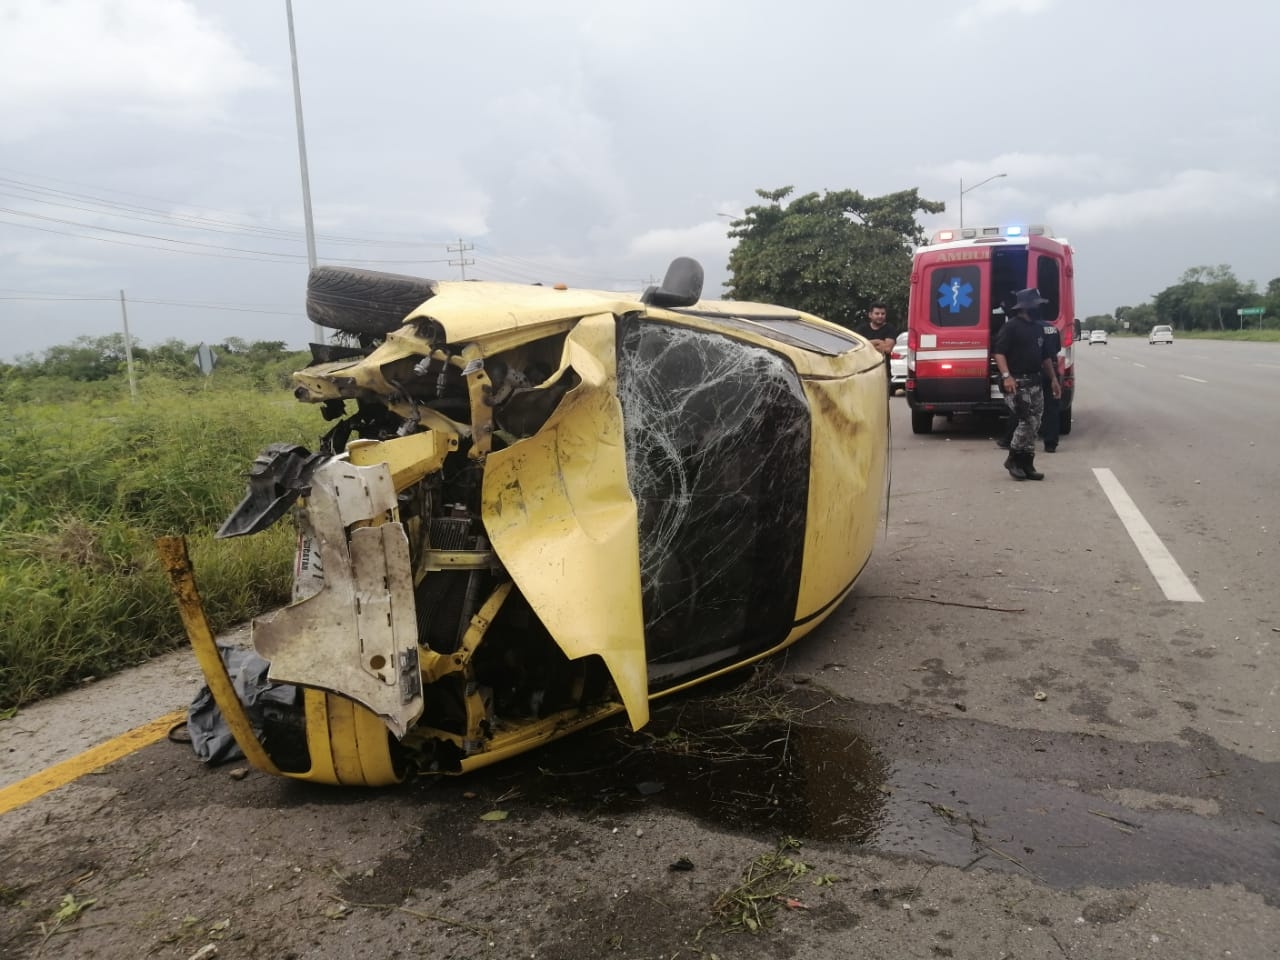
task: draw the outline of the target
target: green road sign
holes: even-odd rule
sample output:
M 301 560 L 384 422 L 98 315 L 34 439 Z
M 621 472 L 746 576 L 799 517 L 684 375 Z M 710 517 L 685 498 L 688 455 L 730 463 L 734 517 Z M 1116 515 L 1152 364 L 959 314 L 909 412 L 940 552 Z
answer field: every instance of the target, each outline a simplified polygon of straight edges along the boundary
M 1239 316 L 1249 316 L 1262 315 L 1266 312 L 1264 307 L 1251 307 L 1249 308 L 1241 308 L 1236 311 Z

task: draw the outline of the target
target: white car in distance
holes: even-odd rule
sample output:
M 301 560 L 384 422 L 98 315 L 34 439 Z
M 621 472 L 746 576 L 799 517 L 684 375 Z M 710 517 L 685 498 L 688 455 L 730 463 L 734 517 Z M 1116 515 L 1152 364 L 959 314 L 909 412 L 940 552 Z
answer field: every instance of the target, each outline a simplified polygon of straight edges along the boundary
M 908 346 L 907 348 L 908 333 L 904 331 L 898 335 L 889 356 L 890 376 L 890 393 L 899 390 L 905 390 L 908 363 L 907 358 Z

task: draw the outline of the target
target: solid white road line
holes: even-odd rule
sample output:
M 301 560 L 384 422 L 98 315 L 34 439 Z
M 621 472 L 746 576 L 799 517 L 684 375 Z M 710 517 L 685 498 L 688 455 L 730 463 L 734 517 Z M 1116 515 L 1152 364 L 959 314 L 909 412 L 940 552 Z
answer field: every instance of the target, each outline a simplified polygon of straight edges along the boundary
M 1203 599 L 1110 469 L 1093 467 L 1094 474 L 1152 574 L 1169 601 L 1203 602 Z
M 1179 374 L 1178 376 L 1183 379 L 1199 383 L 1208 383 L 1208 381 L 1203 379 L 1198 378 L 1183 374 Z

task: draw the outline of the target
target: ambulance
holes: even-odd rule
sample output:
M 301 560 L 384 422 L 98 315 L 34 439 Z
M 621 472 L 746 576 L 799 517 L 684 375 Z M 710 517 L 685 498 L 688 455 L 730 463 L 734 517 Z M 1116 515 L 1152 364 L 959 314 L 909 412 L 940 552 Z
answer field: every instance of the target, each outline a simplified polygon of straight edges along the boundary
M 906 396 L 911 412 L 913 433 L 931 434 L 937 415 L 951 419 L 957 414 L 1007 413 L 993 351 L 996 335 L 1007 318 L 1002 305 L 1017 290 L 1035 287 L 1048 302 L 1041 309 L 1041 321 L 1060 330 L 1061 346 L 1057 362 L 1062 391 L 1059 416 L 1059 433 L 1071 433 L 1074 380 L 1075 311 L 1073 253 L 1067 240 L 1055 237 L 1048 226 L 1019 224 L 941 229 L 914 254 L 909 290 Z

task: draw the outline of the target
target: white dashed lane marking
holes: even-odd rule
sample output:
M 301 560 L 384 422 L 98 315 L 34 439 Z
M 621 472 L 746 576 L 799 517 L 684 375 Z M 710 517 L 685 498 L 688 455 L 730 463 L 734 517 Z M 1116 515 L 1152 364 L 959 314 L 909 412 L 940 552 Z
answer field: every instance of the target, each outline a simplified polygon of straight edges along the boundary
M 1169 601 L 1203 602 L 1203 599 L 1110 469 L 1092 468 L 1095 476 L 1152 574 Z
M 1183 379 L 1199 383 L 1208 383 L 1208 381 L 1203 379 L 1198 378 L 1183 374 L 1179 374 L 1178 376 Z

